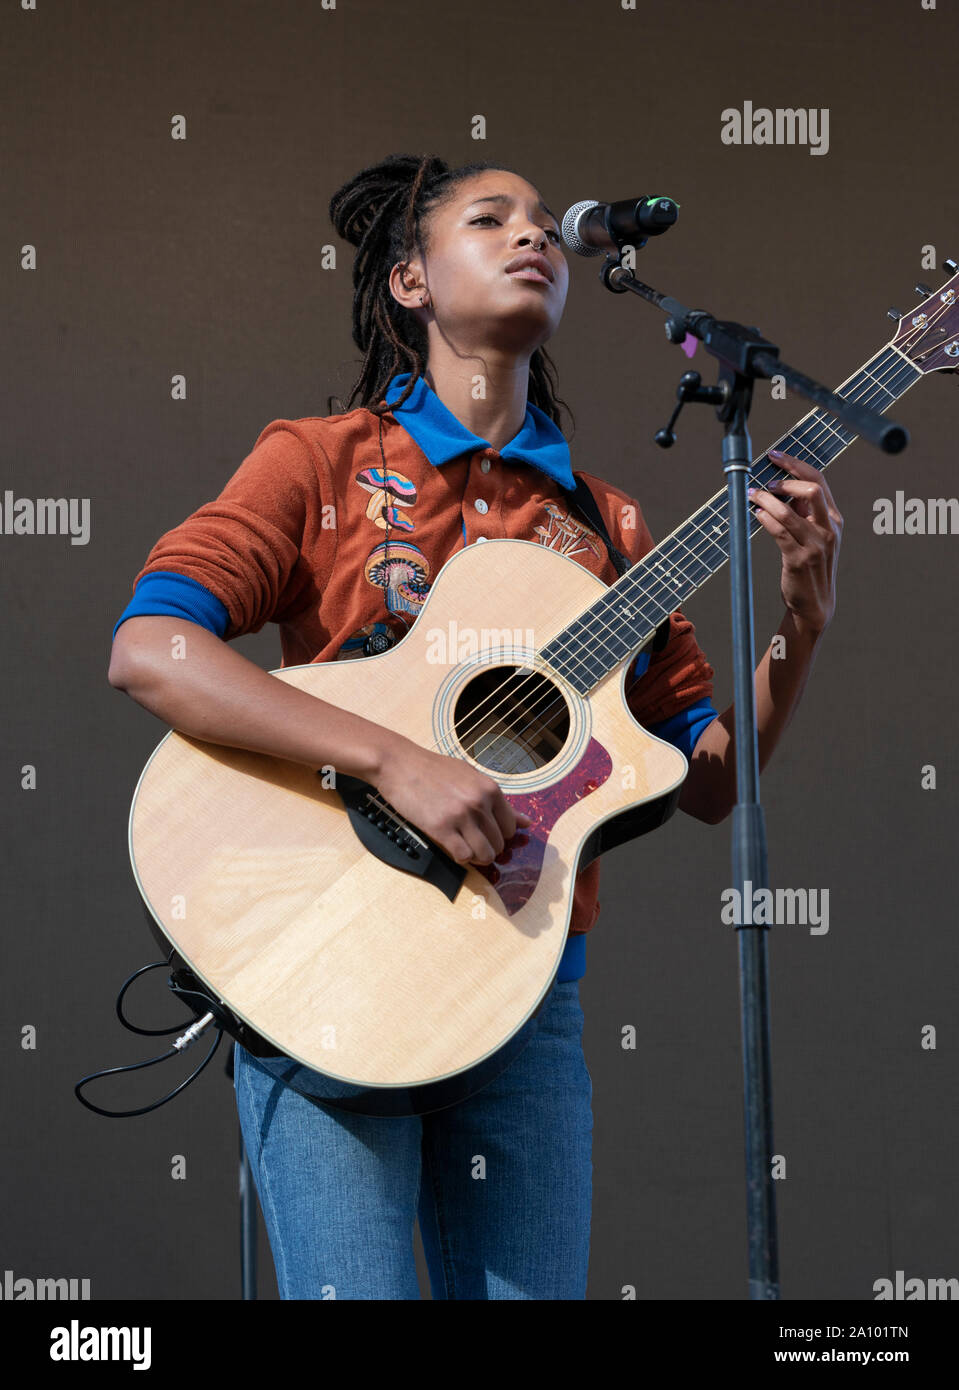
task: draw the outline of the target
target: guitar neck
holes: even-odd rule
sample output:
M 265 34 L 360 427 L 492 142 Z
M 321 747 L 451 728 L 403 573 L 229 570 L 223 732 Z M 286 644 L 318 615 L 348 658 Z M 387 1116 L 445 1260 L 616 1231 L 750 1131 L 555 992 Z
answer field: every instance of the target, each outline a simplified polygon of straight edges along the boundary
M 662 622 L 729 561 L 728 493 L 723 487 L 626 573 L 595 602 L 544 647 L 539 655 L 584 695 L 646 643 Z M 884 412 L 924 374 L 890 343 L 835 390 L 840 397 Z M 770 447 L 805 460 L 821 472 L 858 437 L 822 407 L 811 410 Z M 751 464 L 749 485 L 764 487 L 791 476 L 763 454 Z M 755 519 L 756 507 L 750 502 L 750 541 L 763 526 Z

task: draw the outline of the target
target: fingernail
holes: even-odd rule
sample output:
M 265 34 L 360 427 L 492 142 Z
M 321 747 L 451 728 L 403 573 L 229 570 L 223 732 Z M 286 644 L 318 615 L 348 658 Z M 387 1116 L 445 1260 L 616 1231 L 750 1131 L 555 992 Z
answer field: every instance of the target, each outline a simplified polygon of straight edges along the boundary
M 782 450 L 771 448 L 768 452 L 769 456 L 776 458 L 781 458 L 785 456 Z

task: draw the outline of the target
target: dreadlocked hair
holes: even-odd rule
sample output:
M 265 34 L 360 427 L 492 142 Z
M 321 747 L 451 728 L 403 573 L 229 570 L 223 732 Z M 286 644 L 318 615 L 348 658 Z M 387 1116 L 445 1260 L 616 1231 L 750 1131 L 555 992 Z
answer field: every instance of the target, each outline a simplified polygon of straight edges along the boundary
M 338 235 L 358 248 L 353 266 L 352 338 L 364 355 L 360 375 L 350 395 L 348 410 L 357 402 L 379 416 L 404 403 L 427 368 L 428 337 L 419 320 L 393 297 L 387 280 L 394 264 L 408 260 L 417 250 L 425 254 L 429 246 L 429 215 L 449 200 L 458 184 L 477 173 L 500 169 L 516 173 L 500 163 L 474 162 L 452 169 L 438 157 L 394 154 L 356 174 L 331 197 L 328 214 Z M 575 421 L 567 404 L 557 395 L 555 366 L 542 346 L 531 354 L 527 398 L 559 426 L 561 408 Z M 407 370 L 411 378 L 393 406 L 381 405 L 391 378 Z

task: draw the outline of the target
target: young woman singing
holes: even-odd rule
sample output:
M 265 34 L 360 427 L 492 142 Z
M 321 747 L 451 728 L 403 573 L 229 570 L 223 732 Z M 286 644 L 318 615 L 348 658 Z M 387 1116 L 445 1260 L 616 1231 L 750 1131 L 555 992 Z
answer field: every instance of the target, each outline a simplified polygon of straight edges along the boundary
M 396 155 L 358 173 L 334 195 L 329 210 L 336 232 L 355 246 L 353 337 L 365 357 L 346 413 L 269 423 L 221 494 L 156 541 L 115 631 L 109 680 L 183 734 L 360 776 L 461 864 L 489 865 L 529 818 L 514 812 L 494 778 L 465 759 L 448 757 L 277 680 L 229 647 L 230 639 L 277 623 L 285 666 L 362 657 L 402 638 L 418 616 L 435 575 L 456 549 L 492 538 L 516 538 L 557 548 L 610 584 L 618 577 L 602 539 L 570 502 L 574 478 L 545 344 L 560 326 L 569 280 L 557 220 L 529 181 L 501 165 L 474 164 L 451 170 L 438 158 Z M 585 939 L 598 918 L 599 859 L 577 874 L 567 944 L 532 1041 L 500 1076 L 464 1102 L 421 1116 L 376 1119 L 316 1104 L 283 1079 L 283 1058 L 257 1058 L 235 1044 L 235 1095 L 283 1298 L 418 1299 L 412 1237 L 418 1215 L 435 1299 L 585 1299 L 591 1203 L 592 1085 L 582 1052 L 579 983 L 585 969 Z M 756 514 L 782 550 L 783 659 L 764 654 L 755 674 L 760 763 L 765 766 L 800 698 L 820 639 L 833 614 L 841 518 L 821 474 L 798 459 L 782 457 L 790 481 L 754 495 Z M 711 703 L 713 671 L 680 611 L 671 614 L 663 643 L 632 666 L 627 698 L 633 717 L 690 759 L 679 808 L 709 824 L 723 820 L 736 800 L 732 707 L 719 715 Z M 654 545 L 636 501 L 610 483 L 577 469 L 588 483 L 614 546 L 634 563 Z M 171 663 L 169 640 L 191 621 L 189 660 Z

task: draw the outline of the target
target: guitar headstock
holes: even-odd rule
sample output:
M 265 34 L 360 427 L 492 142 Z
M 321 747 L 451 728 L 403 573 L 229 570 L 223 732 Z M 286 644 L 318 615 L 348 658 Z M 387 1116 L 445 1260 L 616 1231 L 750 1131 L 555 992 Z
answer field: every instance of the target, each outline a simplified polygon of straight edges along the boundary
M 939 289 L 928 294 L 915 309 L 902 315 L 899 320 L 899 326 L 891 345 L 906 356 L 917 369 L 924 374 L 935 371 L 959 371 L 959 272 L 954 261 L 945 261 L 945 266 L 956 273 Z M 890 310 L 891 315 L 899 312 Z

